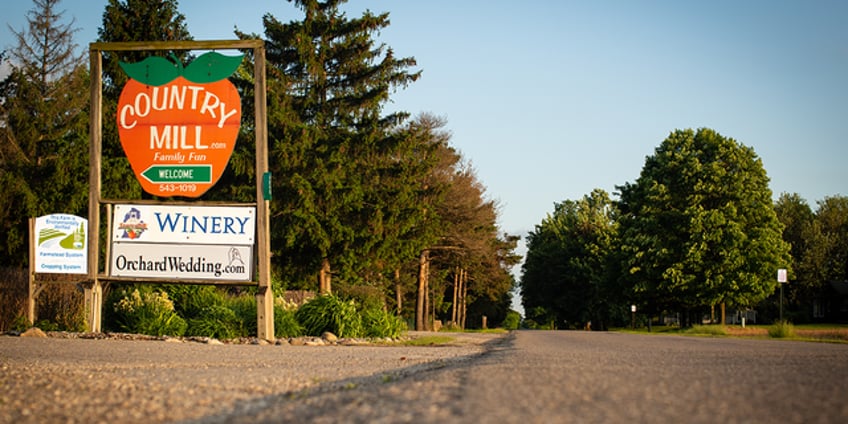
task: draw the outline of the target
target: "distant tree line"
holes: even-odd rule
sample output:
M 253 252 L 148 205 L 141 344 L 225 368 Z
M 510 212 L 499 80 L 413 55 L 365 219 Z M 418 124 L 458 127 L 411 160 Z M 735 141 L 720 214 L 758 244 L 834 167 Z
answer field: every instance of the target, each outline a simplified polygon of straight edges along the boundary
M 564 200 L 528 235 L 528 251 L 520 283 L 524 306 L 530 325 L 559 328 L 582 327 L 591 321 L 594 328 L 630 324 L 631 305 L 635 305 L 640 314 L 657 317 L 664 313 L 680 314 L 683 325 L 698 323 L 703 315 L 723 323 L 727 306 L 738 310 L 757 309 L 762 319 L 777 320 L 777 269 L 788 268 L 791 282 L 785 287 L 788 318 L 801 322 L 824 318 L 826 309 L 840 307 L 827 304 L 830 282 L 848 282 L 848 198 L 839 195 L 821 200 L 815 213 L 798 194 L 782 194 L 775 204 L 765 171 L 754 150 L 707 128 L 696 130 L 676 130 L 648 157 L 637 181 L 618 187 L 618 199 L 612 199 L 605 191 L 597 190 L 579 200 Z
M 433 114 L 385 113 L 391 94 L 421 77 L 413 57 L 397 57 L 391 48 L 376 41 L 375 36 L 389 25 L 389 13 L 364 12 L 360 17 L 349 18 L 339 9 L 345 0 L 293 1 L 303 13 L 303 19 L 284 22 L 267 13 L 263 19 L 264 35 L 235 33 L 243 39 L 263 38 L 266 44 L 269 149 L 274 195 L 271 204 L 271 237 L 274 290 L 305 289 L 381 301 L 387 308 L 414 320 L 418 329 L 428 328 L 435 318 L 478 327 L 484 314 L 494 326 L 507 317 L 514 280 L 508 270 L 519 261 L 514 252 L 518 237 L 499 233 L 496 202 L 486 197 L 485 189 L 468 163 L 452 145 L 445 120 Z M 73 22 L 65 23 L 58 0 L 33 0 L 33 9 L 27 14 L 28 27 L 16 33 L 17 45 L 1 58 L 11 66 L 11 73 L 0 81 L 0 203 L 1 266 L 24 267 L 27 263 L 27 217 L 59 212 L 87 216 L 89 75 L 85 58 L 76 53 Z M 190 62 L 192 53 L 187 51 L 103 52 L 103 198 L 127 200 L 146 199 L 121 148 L 114 119 L 118 96 L 127 79 L 117 61 L 137 62 L 149 54 Z M 96 41 L 104 42 L 192 40 L 176 0 L 108 0 Z M 202 200 L 255 201 L 253 113 L 244 113 L 238 143 L 223 178 Z M 242 66 L 231 79 L 242 93 L 243 110 L 253 110 L 253 54 L 248 50 Z

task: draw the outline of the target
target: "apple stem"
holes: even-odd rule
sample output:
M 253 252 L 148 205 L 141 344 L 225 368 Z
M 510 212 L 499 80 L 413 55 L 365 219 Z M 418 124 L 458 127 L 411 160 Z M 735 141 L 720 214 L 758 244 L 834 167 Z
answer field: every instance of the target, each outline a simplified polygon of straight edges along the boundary
M 172 52 L 170 52 L 169 56 L 175 64 L 179 69 L 181 71 L 180 74 L 182 74 L 182 70 L 184 69 L 183 65 L 177 56 Z

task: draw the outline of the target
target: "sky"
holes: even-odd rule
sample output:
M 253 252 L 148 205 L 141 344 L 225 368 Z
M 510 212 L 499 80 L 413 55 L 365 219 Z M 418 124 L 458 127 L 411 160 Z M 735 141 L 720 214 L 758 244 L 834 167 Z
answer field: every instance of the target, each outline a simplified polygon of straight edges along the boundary
M 775 199 L 782 193 L 797 193 L 815 209 L 816 203 L 828 196 L 848 194 L 848 2 L 839 0 L 653 1 L 619 0 L 575 1 L 429 0 L 425 1 L 353 0 L 342 7 L 352 19 L 367 9 L 376 13 L 389 12 L 391 25 L 375 37 L 401 57 L 414 57 L 423 75 L 417 82 L 393 95 L 385 110 L 435 114 L 446 119 L 452 143 L 473 166 L 489 198 L 498 202 L 500 230 L 525 237 L 563 200 L 577 200 L 597 187 L 613 194 L 618 186 L 637 179 L 646 159 L 673 130 L 708 127 L 755 150 L 767 172 Z M 234 39 L 233 28 L 262 35 L 262 16 L 269 13 L 282 22 L 302 19 L 302 13 L 285 0 L 180 0 L 178 9 L 185 15 L 189 31 L 198 40 Z M 83 48 L 96 39 L 106 0 L 64 0 L 58 5 L 79 29 L 75 41 Z M 7 25 L 0 29 L 0 48 L 14 47 L 10 26 L 20 32 L 32 3 L 24 0 L 0 0 L 0 15 Z

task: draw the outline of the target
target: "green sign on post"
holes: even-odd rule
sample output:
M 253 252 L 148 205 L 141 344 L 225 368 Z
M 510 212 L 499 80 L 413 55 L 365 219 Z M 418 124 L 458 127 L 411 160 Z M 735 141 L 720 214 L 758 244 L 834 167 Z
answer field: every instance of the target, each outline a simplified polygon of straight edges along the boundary
M 152 165 L 140 174 L 152 183 L 209 183 L 212 179 L 212 165 Z

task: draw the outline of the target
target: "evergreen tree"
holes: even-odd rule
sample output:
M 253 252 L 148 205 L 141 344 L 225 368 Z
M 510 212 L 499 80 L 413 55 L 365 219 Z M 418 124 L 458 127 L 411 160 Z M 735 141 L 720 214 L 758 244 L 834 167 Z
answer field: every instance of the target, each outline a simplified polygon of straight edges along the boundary
M 633 292 L 645 303 L 668 302 L 668 306 L 687 309 L 724 303 L 743 306 L 754 304 L 772 293 L 776 286 L 775 271 L 789 266 L 789 247 L 781 238 L 783 228 L 775 213 L 765 170 L 752 148 L 744 146 L 709 129 L 674 131 L 647 159 L 637 182 L 621 187 L 621 223 L 623 278 L 631 284 Z
M 166 57 L 174 57 L 184 64 L 189 60 L 188 51 L 179 50 L 163 52 L 104 51 L 102 70 L 103 87 L 102 124 L 102 197 L 109 199 L 137 199 L 142 197 L 142 190 L 136 179 L 121 146 L 117 131 L 116 116 L 118 98 L 129 77 L 119 66 L 119 61 L 135 63 L 151 55 Z M 109 0 L 103 13 L 102 25 L 98 30 L 98 42 L 181 41 L 192 39 L 186 27 L 184 15 L 178 12 L 178 0 Z
M 338 9 L 344 1 L 332 0 L 323 2 L 298 0 L 294 2 L 304 13 L 305 19 L 284 24 L 269 14 L 264 17 L 270 83 L 273 98 L 269 98 L 269 144 L 276 181 L 275 190 L 279 195 L 273 213 L 272 232 L 281 239 L 272 248 L 286 274 L 299 284 L 318 272 L 321 292 L 330 291 L 330 273 L 349 279 L 359 279 L 367 252 L 372 252 L 386 234 L 375 230 L 386 216 L 383 203 L 371 203 L 371 196 L 383 198 L 381 180 L 387 169 L 382 166 L 395 155 L 404 139 L 390 133 L 407 115 L 399 113 L 382 116 L 382 108 L 393 89 L 415 81 L 419 74 L 406 71 L 416 63 L 412 58 L 397 59 L 385 45 L 376 45 L 373 35 L 389 25 L 388 14 L 375 15 L 366 11 L 360 18 L 350 19 Z
M 83 57 L 77 53 L 73 38 L 75 30 L 73 19 L 66 23 L 63 18 L 64 12 L 58 10 L 59 0 L 33 0 L 34 8 L 27 13 L 27 28 L 18 32 L 13 30 L 18 44 L 10 52 L 11 72 L 0 84 L 0 200 L 4 205 L 0 214 L 0 238 L 5 254 L 0 255 L 3 264 L 21 266 L 27 263 L 27 218 L 52 213 L 67 213 L 86 216 L 87 199 L 87 156 L 88 151 L 87 132 L 88 76 Z

